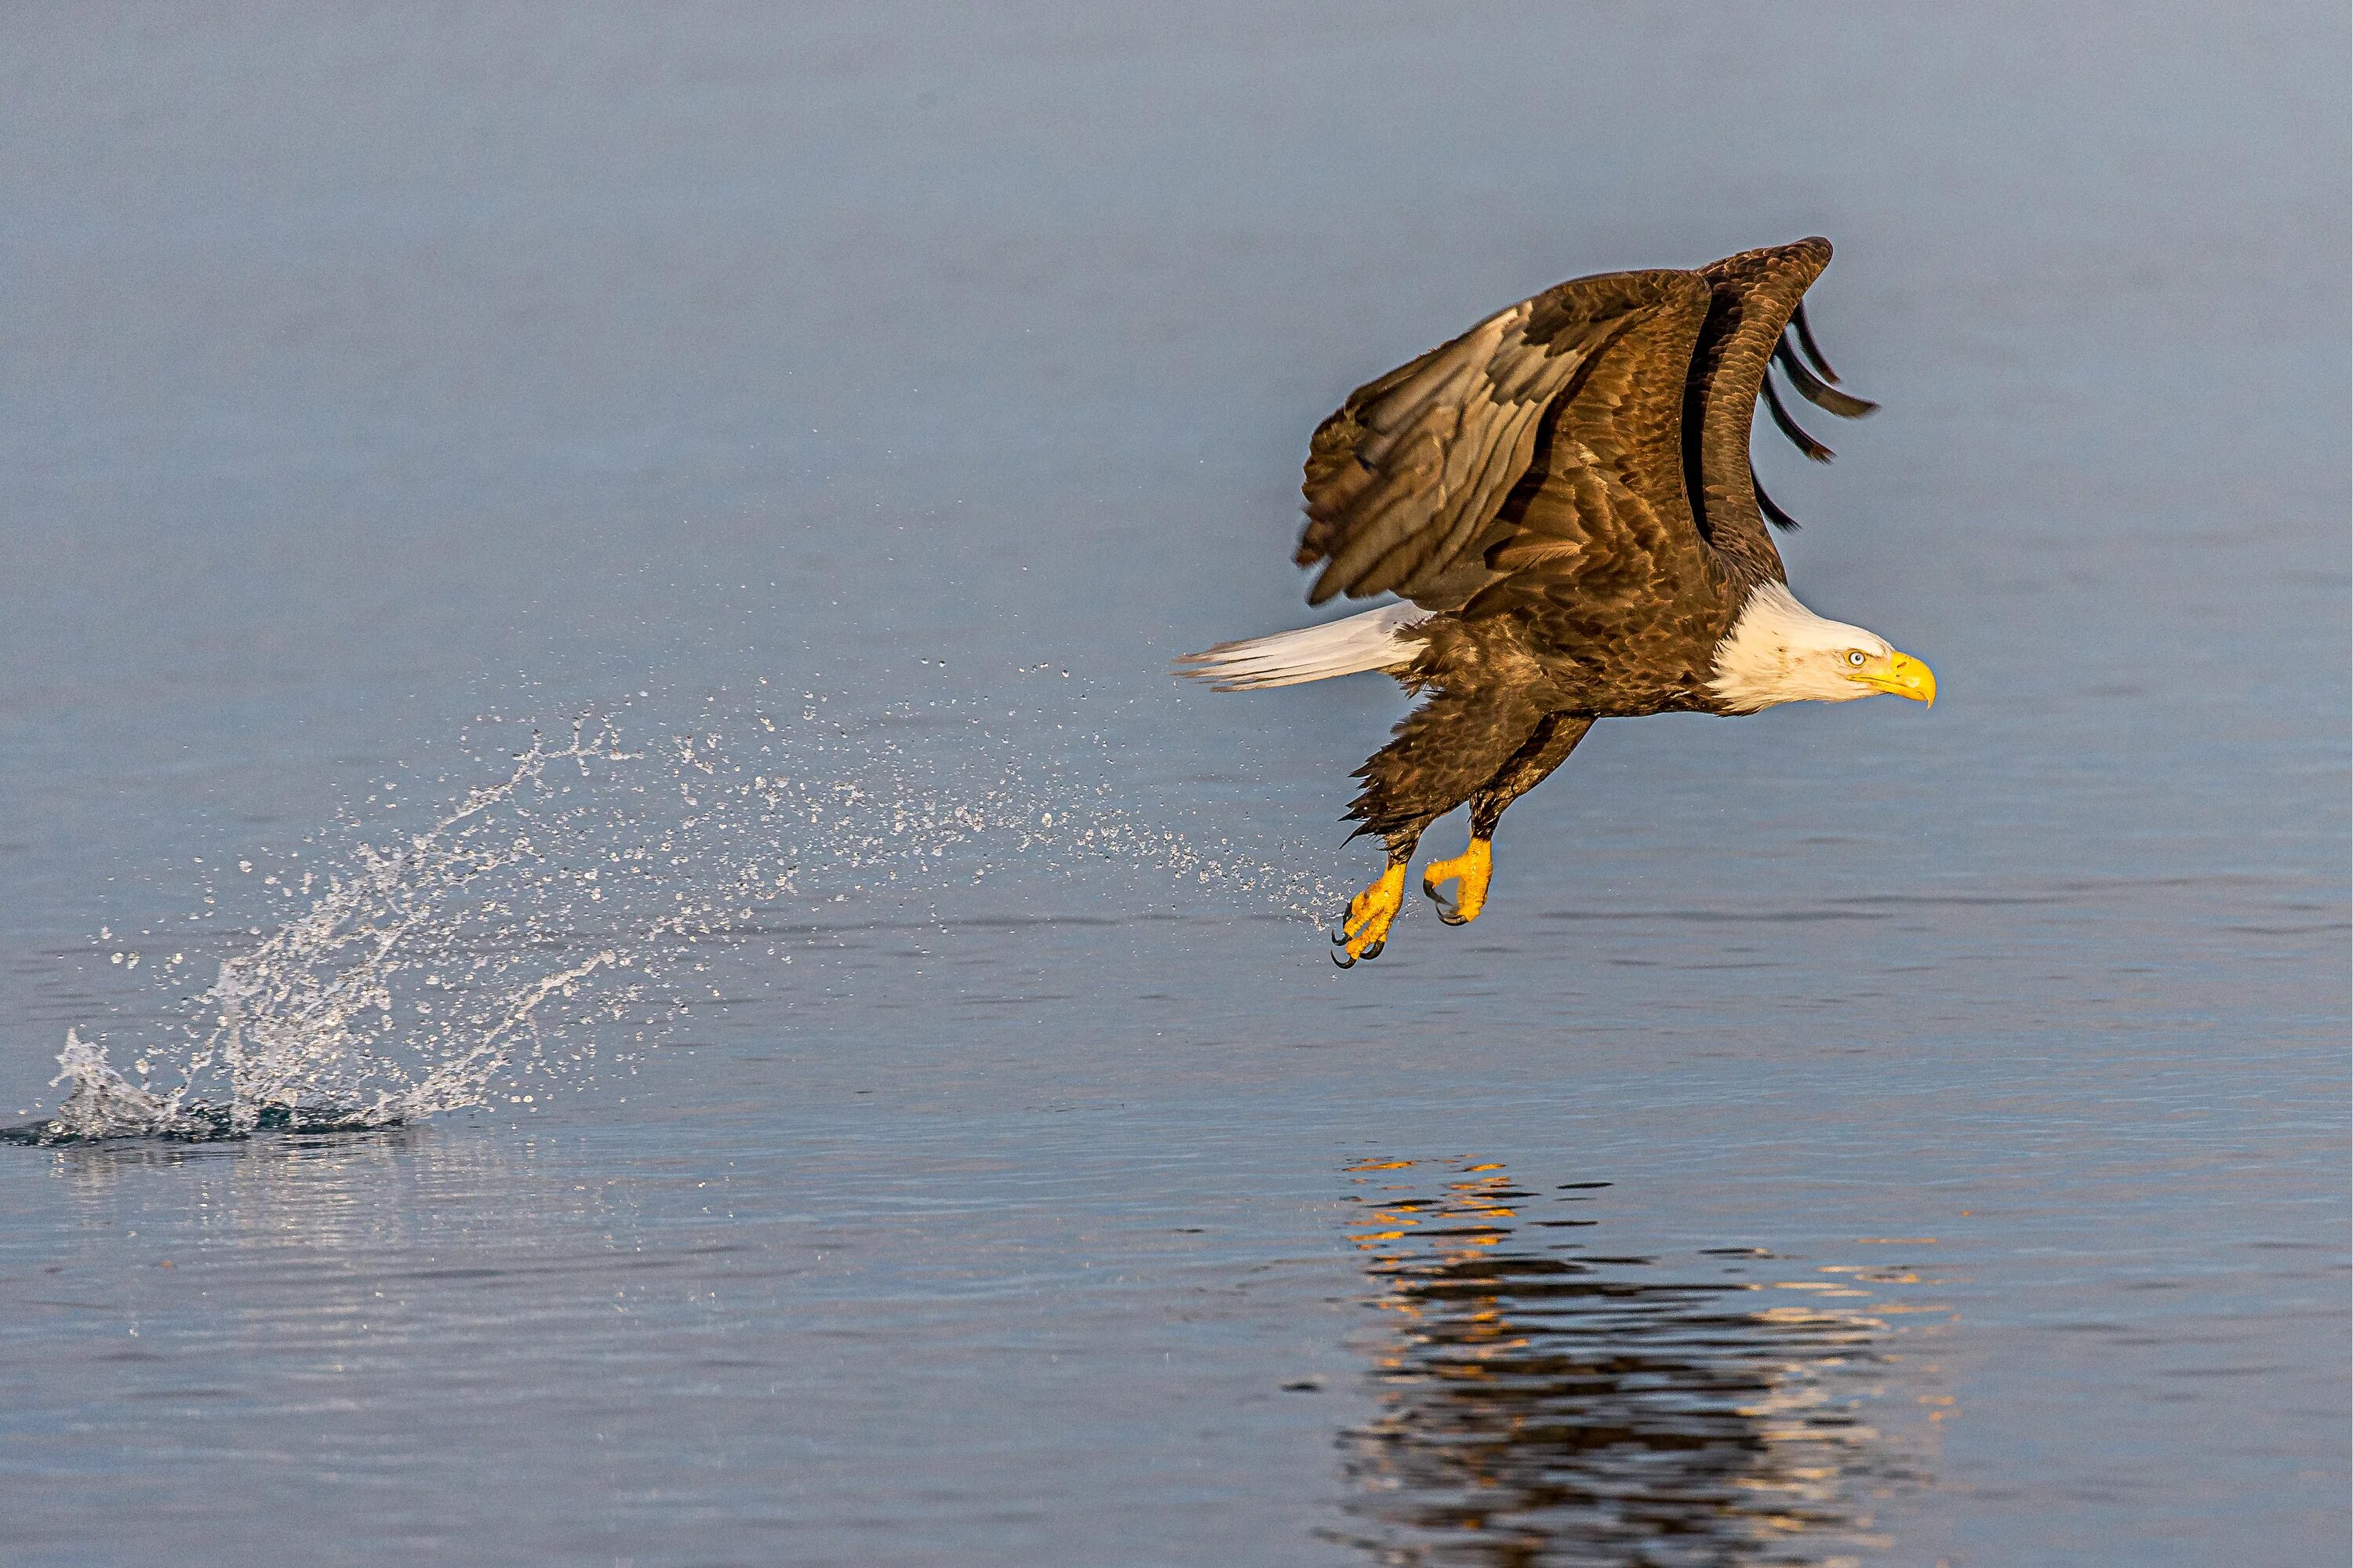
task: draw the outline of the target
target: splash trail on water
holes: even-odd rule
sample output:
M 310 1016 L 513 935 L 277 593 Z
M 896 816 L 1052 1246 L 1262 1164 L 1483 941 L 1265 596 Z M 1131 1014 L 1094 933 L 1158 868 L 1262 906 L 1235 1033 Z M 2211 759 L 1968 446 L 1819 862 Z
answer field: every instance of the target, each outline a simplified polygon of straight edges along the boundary
M 65 1092 L 50 1116 L 6 1136 L 44 1144 L 133 1137 L 212 1140 L 270 1129 L 339 1130 L 382 1127 L 470 1106 L 535 1106 L 558 1087 L 584 1088 L 602 1067 L 634 1062 L 712 990 L 712 969 L 746 943 L 762 916 L 890 897 L 976 899 L 987 885 L 1041 875 L 1070 879 L 1120 867 L 1151 878 L 1150 901 L 1209 898 L 1314 921 L 1342 896 L 1336 883 L 1283 865 L 1280 847 L 1192 834 L 1137 809 L 1103 737 L 1055 724 L 1049 740 L 1004 733 L 1001 696 L 903 702 L 862 716 L 836 716 L 814 691 L 795 704 L 718 694 L 650 742 L 624 736 L 628 705 L 575 720 L 561 742 L 532 730 L 527 746 L 504 752 L 471 731 L 459 741 L 477 776 L 418 828 L 388 834 L 354 817 L 267 865 L 236 863 L 276 907 L 216 957 L 212 983 L 193 994 L 169 991 L 213 932 L 220 889 L 208 890 L 184 933 L 150 929 L 143 940 L 179 948 L 148 969 L 165 990 L 119 1065 L 111 1037 L 70 1029 L 51 1086 Z M 527 728 L 492 717 L 479 721 L 492 739 Z M 143 954 L 118 948 L 111 959 L 128 976 Z

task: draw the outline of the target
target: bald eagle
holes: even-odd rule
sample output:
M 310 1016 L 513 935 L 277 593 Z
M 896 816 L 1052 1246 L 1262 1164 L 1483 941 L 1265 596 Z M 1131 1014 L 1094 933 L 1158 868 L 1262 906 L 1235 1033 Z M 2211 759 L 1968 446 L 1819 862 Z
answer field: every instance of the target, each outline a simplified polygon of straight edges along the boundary
M 1777 427 L 1812 460 L 1832 455 L 1791 418 L 1767 371 L 1776 363 L 1798 394 L 1834 415 L 1858 418 L 1877 406 L 1841 392 L 1804 318 L 1801 296 L 1831 260 L 1830 242 L 1818 238 L 1735 255 L 1695 270 L 1639 270 L 1577 278 L 1514 305 L 1355 392 L 1313 435 L 1303 489 L 1306 519 L 1294 562 L 1320 569 L 1308 602 L 1394 595 L 1400 600 L 1335 622 L 1219 645 L 1179 661 L 1180 670 L 1229 691 L 1283 685 L 1378 669 L 1425 698 L 1355 775 L 1363 784 L 1345 818 L 1388 845 L 1384 874 L 1351 902 L 1333 940 L 1342 968 L 1379 955 L 1404 901 L 1405 875 L 1420 836 L 1434 820 L 1467 801 L 1472 838 L 1464 854 L 1427 865 L 1422 885 L 1450 926 L 1476 919 L 1490 889 L 1493 837 L 1504 810 L 1561 765 L 1598 718 L 1682 711 L 1739 715 L 1788 701 L 1844 701 L 1881 692 L 1933 703 L 1936 680 L 1926 665 L 1866 630 L 1820 618 L 1794 597 L 1767 525 L 1797 526 L 1757 486 L 1748 450 L 1759 393 Z

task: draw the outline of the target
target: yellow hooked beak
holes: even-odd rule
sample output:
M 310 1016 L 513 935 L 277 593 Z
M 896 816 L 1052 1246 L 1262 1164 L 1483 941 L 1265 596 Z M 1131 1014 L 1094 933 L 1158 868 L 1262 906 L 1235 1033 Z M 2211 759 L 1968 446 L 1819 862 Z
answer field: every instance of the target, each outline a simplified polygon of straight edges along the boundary
M 1922 661 L 1902 652 L 1892 652 L 1883 664 L 1857 671 L 1849 678 L 1879 691 L 1919 701 L 1933 705 L 1936 689 L 1936 678 L 1931 669 Z

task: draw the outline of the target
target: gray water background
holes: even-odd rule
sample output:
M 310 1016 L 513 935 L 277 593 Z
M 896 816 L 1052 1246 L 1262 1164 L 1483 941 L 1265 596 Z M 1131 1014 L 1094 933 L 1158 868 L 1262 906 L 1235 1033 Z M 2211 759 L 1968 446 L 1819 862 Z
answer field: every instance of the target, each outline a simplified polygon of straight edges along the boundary
M 852 727 L 913 696 L 1003 705 L 1000 743 L 1043 747 L 1082 705 L 1137 811 L 1279 844 L 1284 864 L 1361 877 L 1332 820 L 1401 698 L 1371 678 L 1240 698 L 1168 682 L 1174 653 L 1305 619 L 1286 558 L 1304 436 L 1350 387 L 1560 277 L 1829 234 L 1814 321 L 1847 384 L 1886 403 L 1819 472 L 1761 434 L 1759 468 L 1808 528 L 1783 546 L 1801 595 L 1931 661 L 1941 701 L 1608 725 L 1504 825 L 1493 905 L 1461 932 L 1414 907 L 1377 963 L 1335 974 L 1314 931 L 1208 889 L 1105 870 L 765 911 L 807 956 L 717 955 L 726 995 L 638 1066 L 571 1096 L 357 1139 L 0 1154 L 0 1556 L 13 1562 L 1195 1563 L 1498 1561 L 1514 1530 L 1547 1562 L 1631 1561 L 1603 1469 L 1651 1466 L 1661 1562 L 2295 1563 L 2343 1561 L 2346 1527 L 2347 24 L 2339 7 L 377 7 L 228 5 L 189 16 L 89 5 L 0 18 L 0 1109 L 36 1105 L 69 1025 L 132 1047 L 157 1021 L 98 937 L 183 922 L 215 885 L 231 927 L 271 907 L 218 867 L 477 765 L 455 743 L 470 721 L 775 685 L 818 694 Z M 1724 1368 L 1769 1365 L 1852 1417 L 1778 1531 L 1733 1517 L 1784 1439 Z M 1457 1244 L 1366 1242 L 1366 1202 L 1446 1203 L 1502 1179 L 1531 1195 Z M 1851 1355 L 1819 1351 L 1815 1319 L 1689 1317 L 1700 1287 L 1852 1283 L 1771 1297 L 1829 1307 Z M 1448 1345 L 1499 1344 L 1501 1398 L 1449 1404 Z M 1733 1424 L 1758 1475 L 1700 1473 L 1672 1437 Z M 1575 1340 L 1631 1371 L 1599 1383 L 1511 1361 Z M 1544 1293 L 1563 1272 L 1623 1287 L 1601 1312 Z M 1578 1448 L 1561 1426 L 1669 1434 Z M 1664 1336 L 1697 1383 L 1634 1353 Z

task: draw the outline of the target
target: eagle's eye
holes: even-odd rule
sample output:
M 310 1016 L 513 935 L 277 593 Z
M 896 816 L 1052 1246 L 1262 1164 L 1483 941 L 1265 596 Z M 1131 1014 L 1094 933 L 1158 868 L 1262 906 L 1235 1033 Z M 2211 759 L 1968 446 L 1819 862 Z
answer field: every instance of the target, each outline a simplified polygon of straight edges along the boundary
M 1866 655 L 1862 650 L 1850 650 L 1846 656 L 1846 662 L 1852 666 L 1859 668 L 1866 663 Z

